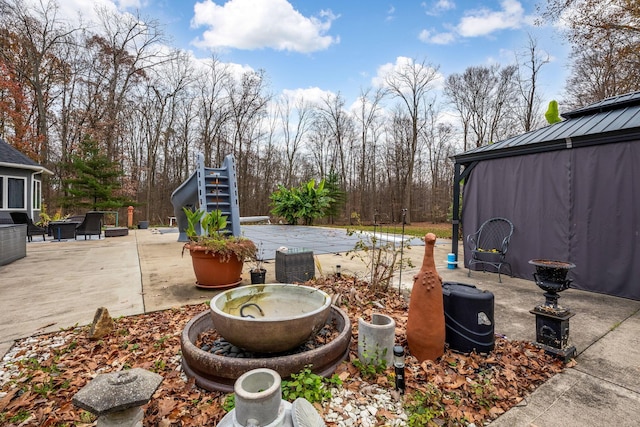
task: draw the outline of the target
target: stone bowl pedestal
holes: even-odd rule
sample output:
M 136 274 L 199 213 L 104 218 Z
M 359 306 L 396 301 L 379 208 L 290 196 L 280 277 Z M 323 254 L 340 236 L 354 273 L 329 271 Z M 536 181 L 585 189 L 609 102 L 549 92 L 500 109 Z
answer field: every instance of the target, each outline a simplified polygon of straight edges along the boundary
M 275 355 L 271 357 L 251 358 L 237 358 L 214 354 L 201 349 L 195 344 L 200 334 L 208 330 L 215 329 L 212 317 L 208 312 L 204 312 L 192 319 L 185 327 L 181 335 L 182 368 L 187 376 L 194 377 L 197 385 L 208 390 L 222 391 L 226 393 L 233 392 L 235 381 L 243 374 L 251 370 L 259 368 L 267 368 L 275 370 L 281 377 L 286 378 L 310 365 L 313 372 L 324 377 L 328 377 L 334 373 L 337 366 L 348 357 L 351 340 L 351 323 L 346 313 L 335 306 L 331 306 L 327 322 L 333 323 L 338 332 L 338 336 L 333 340 L 315 349 L 288 355 Z
M 225 291 L 213 298 L 210 304 L 213 323 L 218 333 L 229 342 L 245 350 L 260 353 L 278 353 L 294 349 L 321 330 L 329 315 L 331 300 L 328 294 L 316 288 L 293 284 L 267 284 L 246 286 Z

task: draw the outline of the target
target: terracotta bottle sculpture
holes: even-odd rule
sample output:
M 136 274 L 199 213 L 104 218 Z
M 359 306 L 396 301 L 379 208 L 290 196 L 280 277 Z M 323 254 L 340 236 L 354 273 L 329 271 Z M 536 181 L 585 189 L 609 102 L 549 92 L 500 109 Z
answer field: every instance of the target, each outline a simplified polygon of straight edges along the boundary
M 421 362 L 428 359 L 435 360 L 443 355 L 445 343 L 445 327 L 442 288 L 442 280 L 436 269 L 434 259 L 434 247 L 436 239 L 434 234 L 430 233 L 425 236 L 425 252 L 422 266 L 420 271 L 414 278 L 414 282 L 411 294 L 406 331 L 408 344 L 410 352 Z

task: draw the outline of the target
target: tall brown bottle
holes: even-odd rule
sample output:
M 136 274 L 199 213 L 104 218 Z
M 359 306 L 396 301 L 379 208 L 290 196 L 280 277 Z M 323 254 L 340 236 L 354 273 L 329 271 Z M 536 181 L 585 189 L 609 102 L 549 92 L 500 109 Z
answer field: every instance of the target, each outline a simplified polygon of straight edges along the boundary
M 415 277 L 410 300 L 406 333 L 410 353 L 421 362 L 428 359 L 435 360 L 443 355 L 445 343 L 445 327 L 442 288 L 442 280 L 436 269 L 434 259 L 434 249 L 436 238 L 434 234 L 430 233 L 425 236 L 425 252 L 422 266 L 420 271 Z

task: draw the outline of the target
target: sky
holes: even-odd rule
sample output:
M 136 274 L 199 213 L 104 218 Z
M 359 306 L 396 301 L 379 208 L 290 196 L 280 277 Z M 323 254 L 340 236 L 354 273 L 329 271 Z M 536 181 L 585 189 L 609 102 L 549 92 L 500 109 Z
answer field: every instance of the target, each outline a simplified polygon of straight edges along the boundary
M 91 16 L 90 5 L 98 3 L 107 4 L 124 12 L 140 11 L 142 18 L 160 21 L 173 46 L 188 50 L 197 58 L 207 58 L 214 52 L 220 61 L 266 71 L 272 91 L 276 94 L 286 91 L 304 91 L 310 93 L 338 92 L 350 103 L 355 102 L 361 90 L 374 86 L 381 74 L 407 57 L 436 66 L 444 77 L 454 73 L 461 73 L 469 66 L 514 63 L 516 54 L 525 52 L 530 35 L 537 40 L 538 47 L 551 60 L 541 71 L 540 88 L 545 104 L 552 99 L 560 99 L 568 73 L 567 60 L 569 49 L 557 30 L 551 24 L 535 25 L 536 7 L 540 0 L 489 0 L 481 1 L 459 0 L 244 0 L 93 0 L 60 0 L 64 12 L 82 11 L 85 16 Z

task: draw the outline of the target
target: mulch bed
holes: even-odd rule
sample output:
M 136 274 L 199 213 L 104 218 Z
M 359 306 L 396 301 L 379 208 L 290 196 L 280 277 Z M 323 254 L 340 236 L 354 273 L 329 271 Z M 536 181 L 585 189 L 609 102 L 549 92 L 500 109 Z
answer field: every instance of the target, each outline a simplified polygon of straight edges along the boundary
M 145 409 L 144 426 L 193 426 L 216 425 L 226 413 L 222 407 L 227 394 L 199 389 L 192 380 L 185 380 L 180 368 L 180 334 L 188 321 L 209 308 L 204 303 L 145 314 L 114 319 L 116 329 L 102 340 L 88 340 L 88 326 L 28 338 L 18 341 L 0 366 L 0 424 L 10 426 L 32 426 L 95 425 L 95 417 L 72 404 L 73 395 L 98 374 L 138 367 L 162 374 L 164 380 Z M 409 355 L 406 360 L 406 398 L 408 402 L 418 392 L 429 397 L 435 414 L 434 425 L 481 425 L 495 418 L 520 402 L 538 386 L 563 369 L 563 364 L 528 342 L 512 341 L 497 337 L 494 351 L 487 355 L 459 354 L 447 350 L 439 360 L 420 363 Z M 334 296 L 335 303 L 349 314 L 353 329 L 350 360 L 357 359 L 357 332 L 358 318 L 370 319 L 373 312 L 386 314 L 395 319 L 400 343 L 406 347 L 405 332 L 408 307 L 407 300 L 393 290 L 376 291 L 354 278 L 328 278 L 312 280 L 305 284 L 320 288 Z M 384 387 L 394 388 L 387 375 L 393 373 L 393 368 L 373 379 L 363 379 L 350 361 L 346 361 L 336 370 L 343 380 L 343 387 L 355 387 L 374 382 Z M 385 425 L 392 415 L 380 411 L 378 425 Z M 322 405 L 316 405 L 322 415 Z

